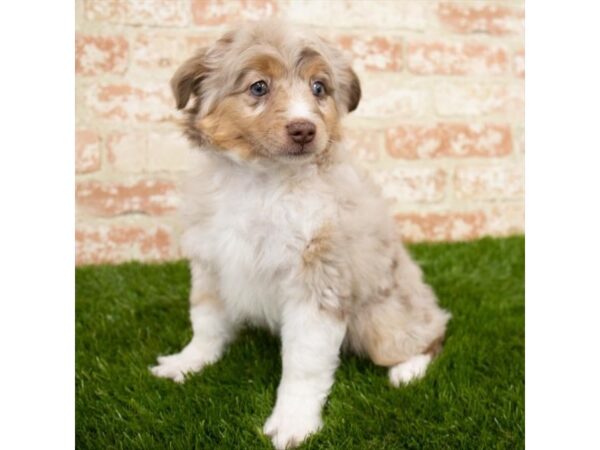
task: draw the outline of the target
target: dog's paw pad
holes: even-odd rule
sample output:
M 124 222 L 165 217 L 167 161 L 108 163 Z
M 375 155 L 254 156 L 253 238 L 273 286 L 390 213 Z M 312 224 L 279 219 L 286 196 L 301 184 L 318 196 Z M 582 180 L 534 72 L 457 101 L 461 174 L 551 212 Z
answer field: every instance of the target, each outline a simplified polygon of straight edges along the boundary
M 270 437 L 274 446 L 277 450 L 281 450 L 293 448 L 299 445 L 310 435 L 319 430 L 322 426 L 322 422 L 319 415 L 304 415 L 274 411 L 265 424 L 263 428 L 263 432 Z
M 398 386 L 401 384 L 407 384 L 414 380 L 422 378 L 425 375 L 427 367 L 431 360 L 431 355 L 417 355 L 404 362 L 392 367 L 389 371 L 389 377 L 390 381 L 394 386 Z

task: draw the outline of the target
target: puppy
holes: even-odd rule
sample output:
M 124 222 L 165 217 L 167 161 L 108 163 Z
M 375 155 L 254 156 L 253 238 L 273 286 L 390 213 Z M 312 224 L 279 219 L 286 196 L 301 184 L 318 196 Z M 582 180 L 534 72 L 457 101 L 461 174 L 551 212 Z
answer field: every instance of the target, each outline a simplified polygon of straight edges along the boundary
M 358 78 L 341 52 L 316 35 L 276 22 L 246 25 L 226 34 L 211 47 L 200 50 L 180 67 L 171 82 L 178 109 L 185 110 L 184 133 L 200 150 L 201 162 L 188 183 L 183 211 L 185 225 L 181 246 L 191 265 L 192 282 L 190 299 L 193 339 L 180 353 L 157 358 L 159 364 L 151 369 L 155 375 L 183 383 L 184 377 L 218 360 L 243 324 L 263 326 L 282 337 L 283 371 L 274 409 L 263 428 L 278 450 L 295 446 L 322 426 L 321 411 L 330 390 L 342 347 L 368 357 L 376 364 L 389 368 L 390 381 L 395 386 L 423 376 L 431 359 L 440 348 L 450 314 L 439 308 L 433 292 L 423 281 L 420 270 L 400 242 L 396 226 L 378 189 L 352 162 L 342 140 L 341 118 L 356 108 L 362 95 Z

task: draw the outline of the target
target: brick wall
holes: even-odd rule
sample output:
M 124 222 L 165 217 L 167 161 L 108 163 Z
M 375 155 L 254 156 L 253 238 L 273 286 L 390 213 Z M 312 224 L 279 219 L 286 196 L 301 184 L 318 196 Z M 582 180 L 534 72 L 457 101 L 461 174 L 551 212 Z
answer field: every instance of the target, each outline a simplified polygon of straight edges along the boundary
M 167 82 L 176 68 L 197 47 L 214 41 L 231 23 L 275 15 L 310 26 L 351 53 L 363 87 L 363 102 L 347 120 L 349 146 L 370 170 L 388 198 L 392 198 L 399 228 L 408 241 L 457 240 L 524 231 L 523 174 L 524 144 L 524 1 L 463 1 L 207 0 L 76 0 L 76 206 L 76 236 L 78 264 L 131 260 L 177 259 L 179 227 L 176 212 L 179 203 L 178 186 L 190 159 L 190 149 L 176 127 L 177 115 Z

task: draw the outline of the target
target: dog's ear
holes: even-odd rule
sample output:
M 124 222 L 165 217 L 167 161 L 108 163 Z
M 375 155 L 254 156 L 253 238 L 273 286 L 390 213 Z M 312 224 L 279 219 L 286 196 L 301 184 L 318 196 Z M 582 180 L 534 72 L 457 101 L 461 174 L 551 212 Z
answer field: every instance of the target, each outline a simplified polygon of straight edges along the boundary
M 181 65 L 172 78 L 170 83 L 173 94 L 175 98 L 177 109 L 182 109 L 186 107 L 192 94 L 196 96 L 200 96 L 200 83 L 205 76 L 208 70 L 205 61 L 207 49 L 202 47 L 196 54 Z
M 352 112 L 357 108 L 361 98 L 361 89 L 360 82 L 357 75 L 351 67 L 348 67 L 344 70 L 340 84 L 341 86 L 343 101 L 347 107 L 347 112 Z
M 176 102 L 177 108 L 182 109 L 186 107 L 192 95 L 199 100 L 205 101 L 203 93 L 204 90 L 202 86 L 204 80 L 218 71 L 229 49 L 234 41 L 235 35 L 235 31 L 225 34 L 211 46 L 199 49 L 196 54 L 182 64 L 171 79 L 171 86 Z M 200 103 L 198 100 L 193 108 L 197 109 Z
M 339 94 L 338 101 L 343 104 L 347 112 L 352 112 L 357 108 L 361 98 L 361 85 L 358 77 L 352 68 L 350 60 L 337 46 L 326 39 L 320 38 L 321 42 L 324 46 L 325 52 L 332 64 L 337 81 Z

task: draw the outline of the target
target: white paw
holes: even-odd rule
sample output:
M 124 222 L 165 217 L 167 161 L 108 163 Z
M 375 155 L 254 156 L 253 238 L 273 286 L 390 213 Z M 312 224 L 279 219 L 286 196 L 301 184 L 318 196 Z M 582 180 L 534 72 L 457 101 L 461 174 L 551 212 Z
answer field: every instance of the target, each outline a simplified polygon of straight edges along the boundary
M 159 364 L 150 369 L 155 376 L 165 378 L 169 378 L 179 383 L 184 383 L 186 374 L 200 371 L 207 362 L 203 355 L 190 349 L 184 349 L 182 352 L 167 356 L 159 356 L 157 359 Z
M 412 357 L 406 361 L 395 366 L 389 370 L 389 378 L 391 383 L 396 387 L 402 384 L 407 384 L 412 381 L 423 377 L 431 360 L 431 356 L 422 354 Z
M 278 450 L 282 450 L 292 448 L 301 444 L 309 435 L 314 433 L 322 427 L 322 423 L 319 412 L 311 414 L 307 414 L 296 409 L 276 407 L 272 414 L 266 422 L 263 428 L 263 432 L 270 437 L 274 446 Z

